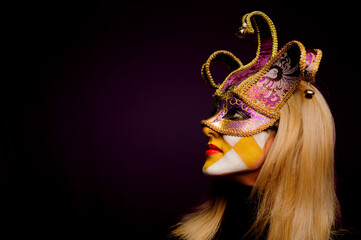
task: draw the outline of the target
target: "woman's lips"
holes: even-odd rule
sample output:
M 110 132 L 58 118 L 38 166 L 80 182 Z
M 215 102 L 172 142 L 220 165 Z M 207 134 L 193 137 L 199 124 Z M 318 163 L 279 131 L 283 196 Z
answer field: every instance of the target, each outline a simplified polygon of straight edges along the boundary
M 223 152 L 216 146 L 212 144 L 208 144 L 207 147 L 205 154 L 207 156 L 209 156 L 221 153 Z

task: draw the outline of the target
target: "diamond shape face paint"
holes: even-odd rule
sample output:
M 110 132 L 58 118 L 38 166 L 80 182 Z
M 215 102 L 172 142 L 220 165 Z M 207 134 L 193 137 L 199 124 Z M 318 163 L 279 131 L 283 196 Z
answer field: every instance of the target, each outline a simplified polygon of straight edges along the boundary
M 208 143 L 210 152 L 206 152 L 207 157 L 203 169 L 204 174 L 214 176 L 220 175 L 224 175 L 244 171 L 250 168 L 259 158 L 262 154 L 262 150 L 266 142 L 269 135 L 266 131 L 262 132 L 249 137 L 241 137 L 226 135 L 219 135 L 211 136 Z M 210 151 L 215 149 L 215 151 Z

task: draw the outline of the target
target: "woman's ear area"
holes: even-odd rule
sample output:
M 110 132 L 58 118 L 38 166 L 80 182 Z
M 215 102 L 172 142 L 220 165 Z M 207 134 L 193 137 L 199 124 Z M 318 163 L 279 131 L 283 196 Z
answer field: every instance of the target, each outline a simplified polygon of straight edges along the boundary
M 262 150 L 262 153 L 258 160 L 252 165 L 249 168 L 249 170 L 258 170 L 264 163 L 268 155 L 270 149 L 272 145 L 276 135 L 276 130 L 270 128 L 266 130 L 265 131 L 269 134 L 265 144 Z

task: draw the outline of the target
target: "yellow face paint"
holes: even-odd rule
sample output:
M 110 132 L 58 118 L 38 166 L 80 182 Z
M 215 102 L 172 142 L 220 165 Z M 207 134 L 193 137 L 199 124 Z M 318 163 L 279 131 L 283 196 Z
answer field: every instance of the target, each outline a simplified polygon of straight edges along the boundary
M 215 134 L 211 134 L 208 144 L 208 149 L 206 152 L 206 161 L 203 167 L 203 172 L 208 175 L 220 175 L 237 172 L 244 171 L 250 167 L 258 160 L 262 153 L 262 150 L 266 141 L 268 137 L 268 132 L 261 132 L 261 133 L 248 137 L 238 137 L 227 135 Z M 214 130 L 208 129 L 212 132 Z
M 209 142 L 208 141 L 208 145 L 213 145 L 219 148 L 222 152 L 220 152 L 217 154 L 215 154 L 207 155 L 207 152 L 206 155 L 206 161 L 203 167 L 204 172 L 205 170 L 216 162 L 223 157 L 225 153 L 227 153 L 231 148 L 232 150 L 232 146 L 225 141 L 223 137 L 219 137 L 221 138 L 211 138 Z
M 242 137 L 233 148 L 241 158 L 245 164 L 249 167 L 253 165 L 258 159 L 261 155 L 262 154 L 262 150 L 258 144 L 253 136 L 249 136 L 251 137 Z

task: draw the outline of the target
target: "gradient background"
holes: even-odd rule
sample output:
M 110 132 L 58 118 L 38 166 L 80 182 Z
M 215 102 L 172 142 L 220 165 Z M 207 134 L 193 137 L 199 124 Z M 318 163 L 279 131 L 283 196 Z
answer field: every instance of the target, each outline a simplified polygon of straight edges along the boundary
M 202 175 L 206 139 L 202 134 L 199 122 L 210 115 L 212 90 L 205 85 L 200 75 L 200 67 L 213 51 L 223 49 L 231 51 L 247 64 L 254 56 L 257 44 L 253 38 L 240 40 L 233 36 L 235 31 L 240 25 L 242 15 L 255 10 L 262 10 L 272 18 L 278 31 L 280 47 L 290 40 L 300 40 L 309 48 L 321 48 L 324 54 L 317 77 L 317 84 L 331 107 L 335 119 L 337 132 L 336 160 L 337 174 L 337 192 L 342 206 L 344 227 L 359 231 L 361 210 L 360 183 L 360 152 L 359 61 L 353 57 L 360 55 L 356 37 L 358 25 L 356 6 L 343 1 L 341 5 L 334 3 L 319 6 L 315 2 L 263 1 L 203 1 L 129 1 L 116 3 L 101 1 L 84 2 L 56 1 L 49 3 L 19 3 L 4 7 L 3 50 L 7 53 L 3 69 L 11 74 L 1 80 L 1 122 L 0 169 L 2 230 L 7 230 L 15 235 L 52 239 L 61 236 L 76 236 L 82 238 L 95 236 L 128 239 L 162 239 L 169 226 L 175 223 L 180 215 L 199 203 L 206 194 L 210 181 Z M 217 75 L 219 80 L 226 75 L 221 66 Z M 130 232 L 131 237 L 123 237 Z

